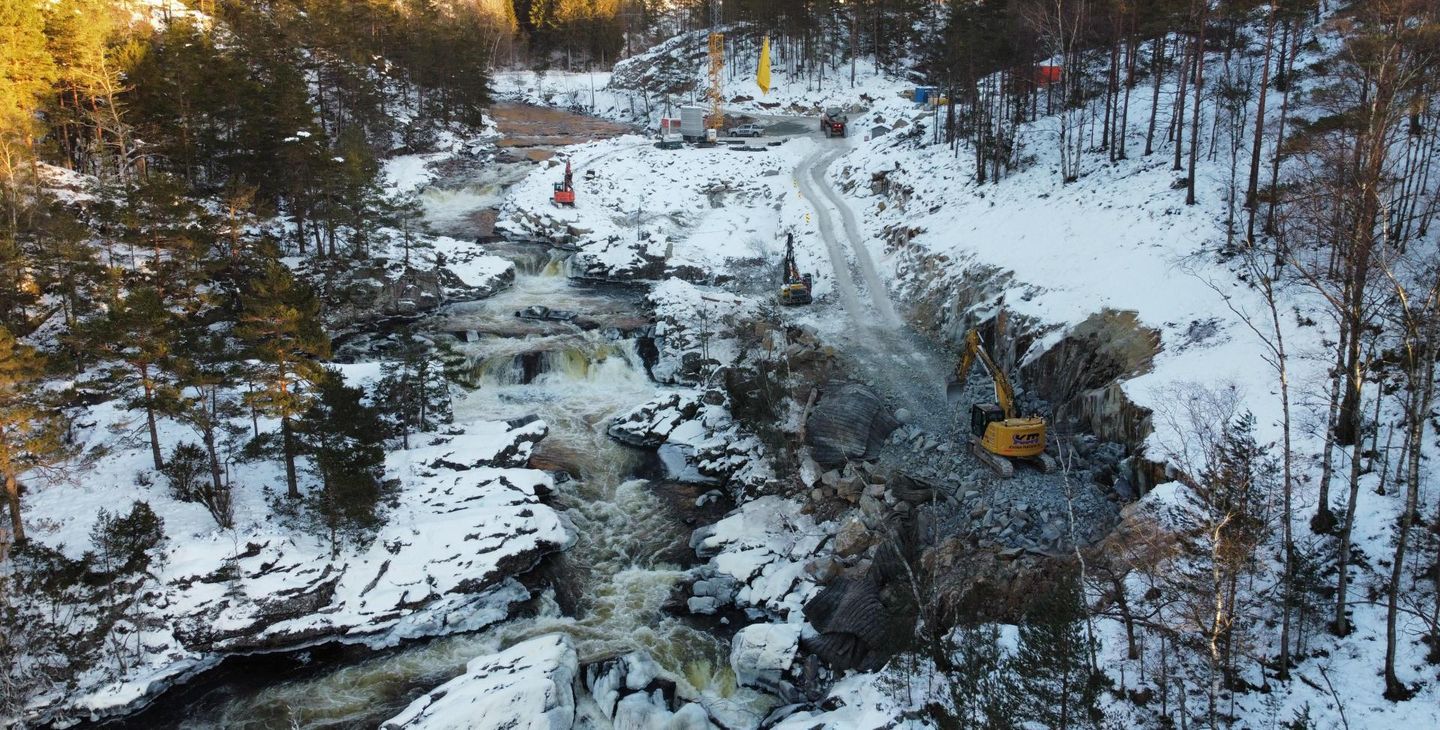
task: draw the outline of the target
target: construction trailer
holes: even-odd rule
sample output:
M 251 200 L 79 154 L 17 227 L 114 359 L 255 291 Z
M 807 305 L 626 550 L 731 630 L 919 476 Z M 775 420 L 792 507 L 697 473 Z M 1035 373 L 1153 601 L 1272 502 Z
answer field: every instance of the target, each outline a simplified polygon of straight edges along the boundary
M 680 130 L 683 140 L 693 142 L 705 141 L 707 128 L 706 119 L 709 110 L 701 106 L 685 106 L 680 108 L 681 114 L 681 125 Z
M 912 93 L 912 100 L 918 105 L 927 105 L 932 97 L 938 96 L 938 87 L 934 86 L 916 86 Z

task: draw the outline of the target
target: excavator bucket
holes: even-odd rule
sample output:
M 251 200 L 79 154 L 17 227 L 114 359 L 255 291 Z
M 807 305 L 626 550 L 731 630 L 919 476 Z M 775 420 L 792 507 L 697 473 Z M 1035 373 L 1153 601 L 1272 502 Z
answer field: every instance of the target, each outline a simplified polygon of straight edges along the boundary
M 957 407 L 964 404 L 966 384 L 963 380 L 957 380 L 953 375 L 947 380 L 946 387 L 946 394 L 948 403 L 952 407 Z

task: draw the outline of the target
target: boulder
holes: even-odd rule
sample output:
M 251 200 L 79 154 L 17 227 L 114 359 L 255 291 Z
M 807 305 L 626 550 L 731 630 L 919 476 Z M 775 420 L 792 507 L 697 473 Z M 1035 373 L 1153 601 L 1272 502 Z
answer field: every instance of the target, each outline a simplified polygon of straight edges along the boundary
M 834 488 L 836 492 L 837 496 L 851 503 L 856 503 L 865 492 L 866 484 L 863 478 L 855 476 L 846 479 L 840 480 Z
M 898 499 L 914 504 L 924 504 L 930 502 L 935 496 L 936 490 L 934 485 L 904 474 L 900 474 L 894 477 L 888 485 Z
M 862 553 L 874 543 L 873 537 L 869 531 L 859 519 L 851 517 L 841 527 L 835 537 L 834 550 L 836 555 L 842 558 L 847 558 Z
M 882 445 L 899 424 L 874 390 L 861 384 L 832 382 L 826 385 L 821 396 L 812 410 L 806 425 L 806 444 L 811 447 L 811 455 L 822 468 L 835 468 L 841 466 L 848 460 L 871 460 L 876 458 Z
M 575 715 L 574 681 L 578 671 L 577 655 L 568 637 L 562 634 L 552 634 L 523 642 L 499 653 L 482 656 L 470 661 L 464 673 L 415 700 L 401 713 L 381 724 L 381 730 L 452 730 L 462 728 L 473 730 L 565 730 L 573 726 Z
M 651 400 L 614 419 L 608 430 L 609 435 L 625 444 L 640 448 L 657 448 L 667 442 L 672 432 L 681 424 L 695 419 L 699 416 L 702 405 L 701 396 L 672 393 Z
M 627 695 L 617 704 L 611 726 L 615 730 L 709 730 L 714 727 L 704 709 L 698 704 L 688 703 L 673 711 L 668 708 L 664 699 L 658 690 L 651 693 L 635 693 Z
M 829 583 L 841 573 L 843 566 L 834 558 L 827 556 L 814 559 L 805 565 L 805 574 L 819 584 L 824 585 Z
M 799 647 L 801 624 L 754 624 L 743 628 L 733 637 L 730 658 L 730 664 L 740 685 L 754 687 L 782 694 L 784 689 L 783 678 L 792 665 Z
M 587 664 L 584 668 L 584 684 L 602 713 L 614 723 L 614 727 L 619 728 L 621 715 L 630 719 L 627 727 L 645 728 L 653 726 L 635 722 L 647 718 L 669 716 L 676 697 L 676 684 L 652 658 L 643 652 L 635 652 Z
M 805 648 L 837 669 L 878 668 L 888 654 L 886 643 L 890 619 L 881 601 L 879 586 L 866 572 L 865 576 L 854 578 L 842 577 L 830 583 L 805 606 L 804 615 L 819 635 L 805 640 Z

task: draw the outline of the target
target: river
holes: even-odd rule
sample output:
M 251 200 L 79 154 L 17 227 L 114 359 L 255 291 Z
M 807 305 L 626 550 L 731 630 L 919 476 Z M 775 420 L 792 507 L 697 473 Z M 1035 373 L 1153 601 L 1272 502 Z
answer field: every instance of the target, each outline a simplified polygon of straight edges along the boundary
M 643 650 L 671 674 L 681 698 L 701 702 L 714 716 L 755 725 L 775 703 L 774 698 L 737 686 L 728 664 L 729 642 L 669 615 L 661 608 L 684 571 L 691 528 L 657 495 L 651 456 L 623 446 L 605 434 L 610 418 L 655 396 L 664 387 L 650 381 L 637 348 L 634 324 L 642 319 L 638 292 L 574 284 L 566 275 L 565 253 L 535 243 L 487 243 L 487 250 L 515 261 L 518 273 L 512 287 L 486 300 L 450 305 L 424 320 L 424 329 L 453 340 L 452 348 L 464 357 L 471 387 L 458 393 L 453 408 L 456 422 L 538 415 L 551 427 L 534 460 L 573 475 L 558 484 L 553 499 L 574 525 L 577 542 L 546 570 L 560 585 L 544 590 L 527 613 L 481 632 L 422 641 L 384 652 L 324 649 L 268 663 L 261 661 L 233 676 L 181 691 L 183 711 L 173 707 L 144 719 L 146 727 L 227 728 L 327 728 L 376 726 L 425 691 L 461 673 L 468 660 L 538 635 L 562 631 L 573 639 L 582 662 Z M 496 204 L 527 162 L 476 168 L 424 193 L 432 224 L 440 231 L 458 236 Z M 533 304 L 577 311 L 599 326 L 586 330 L 571 324 L 518 319 L 513 313 Z M 609 725 L 583 696 L 578 707 L 597 728 Z M 576 117 L 582 129 L 594 121 Z M 252 676 L 269 670 L 273 678 Z

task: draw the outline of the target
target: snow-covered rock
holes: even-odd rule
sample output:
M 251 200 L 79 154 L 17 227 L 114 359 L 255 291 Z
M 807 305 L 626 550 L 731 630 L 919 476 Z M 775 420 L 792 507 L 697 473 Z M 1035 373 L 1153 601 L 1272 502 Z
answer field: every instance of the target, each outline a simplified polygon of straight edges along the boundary
M 398 482 L 393 503 L 374 537 L 363 544 L 332 546 L 328 538 L 276 521 L 262 496 L 237 491 L 236 530 L 217 530 L 201 507 L 171 500 L 161 487 L 130 487 L 165 519 L 169 544 L 132 610 L 135 622 L 149 626 L 137 655 L 121 667 L 83 667 L 70 694 L 48 694 L 32 703 L 31 718 L 54 722 L 78 715 L 100 718 L 131 712 L 171 686 L 210 667 L 229 654 L 296 650 L 323 642 L 361 643 L 374 647 L 392 646 L 407 639 L 477 630 L 506 618 L 512 605 L 530 598 L 530 591 L 513 578 L 530 570 L 543 556 L 567 547 L 573 539 L 560 515 L 540 499 L 553 485 L 547 472 L 521 468 L 535 442 L 547 433 L 544 422 L 473 422 L 451 434 L 412 435 L 415 448 L 388 454 L 386 475 Z M 32 494 L 30 515 L 48 520 L 35 537 L 51 545 L 82 549 L 96 511 L 114 500 L 83 481 L 50 485 Z M 122 414 L 117 404 L 101 404 L 90 409 L 95 425 L 79 432 L 80 439 L 106 439 L 108 419 Z M 124 474 L 131 452 L 107 462 L 110 470 Z M 149 454 L 139 448 L 132 455 L 142 464 Z
M 510 286 L 516 276 L 513 262 L 487 253 L 476 245 L 445 237 L 438 237 L 425 243 L 426 248 L 414 251 L 408 260 L 376 258 L 362 264 L 347 260 L 343 263 L 306 261 L 298 268 L 327 303 L 325 313 L 327 325 L 336 330 L 348 330 L 386 317 L 411 316 L 434 310 L 446 304 L 487 298 Z
M 646 298 L 656 317 L 655 332 L 659 354 L 656 365 L 652 369 L 655 378 L 661 382 L 698 383 L 715 368 L 730 366 L 740 360 L 745 353 L 732 327 L 741 322 L 752 322 L 761 319 L 760 306 L 753 300 L 725 292 L 708 289 L 677 279 L 667 279 L 654 287 Z
M 731 416 L 724 392 L 714 391 L 684 391 L 664 394 L 614 418 L 608 432 L 622 442 L 641 448 L 656 448 L 669 478 L 682 482 L 702 484 L 730 484 L 737 492 L 761 485 L 774 476 L 761 442 Z
M 453 281 L 442 281 L 446 286 L 445 293 L 447 302 L 464 301 L 488 297 L 510 285 L 515 277 L 515 264 L 506 258 L 488 253 L 480 245 L 444 236 L 438 236 L 426 241 L 427 249 L 417 253 L 419 257 L 450 273 Z
M 508 421 L 483 421 L 465 424 L 459 433 L 429 436 L 422 435 L 413 439 L 418 445 L 403 453 L 405 460 L 423 474 L 423 466 L 433 470 L 446 469 L 461 471 L 484 467 L 522 467 L 527 464 L 535 445 L 547 435 L 549 427 L 542 421 L 532 416 L 528 418 Z
M 519 643 L 502 652 L 479 657 L 469 662 L 464 673 L 414 701 L 402 712 L 381 725 L 382 730 L 566 730 L 574 725 L 575 713 L 574 681 L 578 671 L 577 655 L 568 637 L 562 634 L 551 634 Z
M 835 684 L 824 700 L 806 708 L 801 708 L 769 726 L 778 730 L 875 730 L 895 728 L 927 728 L 930 724 L 902 718 L 907 709 L 900 699 L 908 695 L 902 690 L 899 694 L 889 689 L 879 673 L 858 673 L 849 675 Z M 923 701 L 929 698 L 922 684 L 917 690 L 908 694 Z M 900 683 L 892 680 L 891 685 Z
M 797 653 L 803 625 L 796 623 L 779 624 L 761 623 L 744 627 L 734 636 L 729 661 L 739 684 L 781 692 L 785 675 L 789 672 Z
M 673 712 L 665 707 L 663 698 L 658 690 L 652 693 L 636 693 L 625 696 L 618 704 L 612 722 L 613 730 L 709 730 L 714 727 L 703 707 L 694 703 L 686 703 Z
M 775 496 L 764 496 L 744 504 L 716 524 L 700 528 L 692 535 L 691 546 L 707 563 L 697 569 L 697 579 L 692 585 L 692 593 L 702 586 L 707 590 L 699 594 L 729 601 L 755 618 L 768 617 L 779 620 L 798 614 L 819 589 L 804 569 L 810 559 L 818 555 L 836 527 L 833 523 L 816 524 L 811 515 L 802 513 L 798 502 Z
M 712 727 L 708 713 L 698 704 L 686 702 L 677 696 L 677 684 L 674 678 L 648 655 L 637 652 L 589 664 L 584 668 L 585 686 L 602 714 L 611 721 L 614 730 L 705 730 Z

